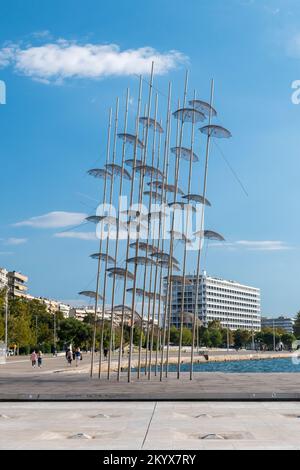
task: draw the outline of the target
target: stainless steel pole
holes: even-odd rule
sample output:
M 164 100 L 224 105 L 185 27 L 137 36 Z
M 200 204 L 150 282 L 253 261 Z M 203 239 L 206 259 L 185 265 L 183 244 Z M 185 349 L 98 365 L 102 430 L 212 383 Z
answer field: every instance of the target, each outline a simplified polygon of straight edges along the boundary
M 190 380 L 194 379 L 193 378 L 194 348 L 196 329 L 196 325 L 198 322 L 198 314 L 199 292 L 200 273 L 201 265 L 202 240 L 204 228 L 204 212 L 206 195 L 207 189 L 208 167 L 210 152 L 210 146 L 211 136 L 210 132 L 208 132 L 206 148 L 205 169 L 204 174 L 203 197 L 203 205 L 201 217 L 201 222 L 199 238 L 199 244 L 197 262 L 196 288 L 195 303 L 195 310 L 193 322 L 193 331 L 192 342 L 191 355 L 190 376 Z M 210 108 L 209 121 L 209 125 L 211 125 L 212 117 L 212 109 L 214 97 L 214 80 L 212 80 L 211 85 Z M 200 297 L 203 298 L 203 296 Z
M 98 317 L 99 290 L 100 282 L 100 276 L 101 264 L 100 253 L 102 252 L 103 234 L 103 225 L 101 222 L 101 231 L 99 245 L 99 256 L 97 266 L 96 287 L 96 291 L 94 311 L 94 324 L 93 337 L 92 352 L 91 361 L 90 376 L 92 379 L 93 375 L 94 361 L 96 346 L 97 323 Z M 109 164 L 110 146 L 111 122 L 112 118 L 112 109 L 110 109 L 109 113 L 109 117 L 108 134 L 107 141 L 106 164 Z M 103 197 L 102 201 L 104 204 L 106 199 L 107 181 L 107 173 L 105 173 L 104 182 Z M 100 363 L 102 359 L 102 346 L 100 345 L 99 358 Z

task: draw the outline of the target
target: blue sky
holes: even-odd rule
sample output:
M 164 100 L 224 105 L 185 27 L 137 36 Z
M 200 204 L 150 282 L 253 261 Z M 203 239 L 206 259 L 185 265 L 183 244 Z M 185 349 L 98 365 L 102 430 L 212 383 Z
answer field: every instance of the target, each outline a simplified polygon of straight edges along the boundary
M 190 70 L 189 98 L 197 88 L 198 96 L 208 101 L 210 80 L 213 76 L 216 84 L 215 105 L 219 113 L 218 122 L 229 128 L 233 135 L 232 140 L 218 143 L 247 192 L 247 196 L 216 147 L 212 147 L 208 195 L 214 206 L 207 214 L 207 225 L 223 233 L 229 243 L 208 249 L 205 267 L 210 274 L 240 281 L 262 288 L 263 314 L 294 314 L 300 307 L 299 290 L 300 266 L 299 238 L 300 222 L 298 217 L 300 160 L 299 145 L 300 107 L 291 103 L 292 82 L 300 78 L 300 6 L 297 0 L 203 0 L 141 2 L 132 0 L 111 2 L 62 0 L 2 0 L 0 24 L 0 77 L 7 85 L 7 104 L 0 107 L 1 139 L 0 143 L 1 175 L 0 265 L 29 274 L 30 293 L 75 302 L 79 290 L 94 287 L 95 264 L 88 256 L 98 248 L 96 241 L 56 236 L 78 222 L 81 214 L 93 214 L 102 185 L 85 174 L 88 169 L 104 163 L 107 113 L 118 95 L 123 103 L 127 86 L 132 90 L 131 118 L 135 109 L 138 80 L 135 74 L 149 68 L 149 57 L 155 56 L 160 69 L 154 85 L 161 91 L 160 106 L 164 118 L 165 98 L 169 80 L 173 80 L 174 98 L 182 96 L 182 85 L 186 67 Z M 74 66 L 73 55 L 80 53 L 86 59 Z M 195 193 L 198 181 L 195 169 L 193 184 Z M 93 60 L 95 53 L 100 60 Z

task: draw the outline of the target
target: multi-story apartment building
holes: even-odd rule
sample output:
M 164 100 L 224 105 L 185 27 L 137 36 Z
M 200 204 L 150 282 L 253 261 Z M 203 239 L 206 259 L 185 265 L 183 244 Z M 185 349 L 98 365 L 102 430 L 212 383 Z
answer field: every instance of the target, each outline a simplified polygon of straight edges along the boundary
M 18 272 L 14 271 L 10 272 L 9 271 L 7 275 L 8 279 L 8 286 L 10 294 L 14 297 L 26 297 L 26 295 L 28 288 L 26 284 L 28 281 L 28 277 Z
M 8 284 L 8 276 L 7 278 L 8 271 L 6 269 L 2 268 L 0 268 L 0 290 L 6 288 Z
M 85 307 L 71 307 L 70 312 L 69 314 L 70 318 L 74 318 L 80 321 L 82 321 L 88 316 L 94 316 L 94 312 L 95 312 L 93 308 L 89 306 Z M 98 309 L 97 314 L 99 320 L 102 316 L 102 309 Z M 105 320 L 106 320 L 110 319 L 107 313 L 105 313 Z
M 59 303 L 59 311 L 63 314 L 64 318 L 69 318 L 70 314 L 71 307 L 68 305 L 63 303 Z
M 261 327 L 261 318 L 260 289 L 244 285 L 233 281 L 229 281 L 208 276 L 204 273 L 200 278 L 199 282 L 198 297 L 198 316 L 204 326 L 207 326 L 209 322 L 216 320 L 220 322 L 222 326 L 232 330 L 243 329 L 256 331 L 260 331 Z M 196 284 L 197 280 L 196 276 L 189 275 L 185 278 L 187 282 L 185 291 L 184 308 L 185 315 L 184 316 L 185 326 L 191 327 L 193 315 L 195 311 L 196 303 Z M 171 321 L 174 326 L 179 327 L 182 307 L 182 283 L 180 279 L 172 284 L 172 300 Z
M 84 321 L 87 316 L 94 317 L 95 310 L 91 305 L 86 307 L 71 307 L 69 315 L 70 318 L 74 318 L 80 321 Z M 114 310 L 114 324 L 120 324 L 122 316 L 122 309 L 117 307 Z M 106 321 L 111 321 L 111 311 L 110 307 L 105 307 L 104 320 Z M 124 320 L 126 324 L 130 324 L 130 315 L 125 310 L 125 318 Z M 99 320 L 102 319 L 102 308 L 99 308 L 97 312 L 97 317 Z
M 266 317 L 262 317 L 262 328 L 272 328 L 285 330 L 288 333 L 293 333 L 294 327 L 295 319 L 287 317 L 281 316 L 276 318 Z

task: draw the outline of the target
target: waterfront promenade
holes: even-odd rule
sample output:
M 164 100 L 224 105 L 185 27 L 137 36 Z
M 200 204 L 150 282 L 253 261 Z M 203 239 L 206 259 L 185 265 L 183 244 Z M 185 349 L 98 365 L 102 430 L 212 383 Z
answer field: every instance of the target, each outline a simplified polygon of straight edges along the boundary
M 90 380 L 87 355 L 78 368 L 67 368 L 64 357 L 45 358 L 42 370 L 32 368 L 28 358 L 9 358 L 8 363 L 0 366 L 0 449 L 50 449 L 139 450 L 210 450 L 223 449 L 227 450 L 242 449 L 300 449 L 299 433 L 300 419 L 300 374 L 250 374 L 196 373 L 194 382 L 190 382 L 189 375 L 185 373 L 179 382 L 173 372 L 161 383 L 158 378 L 148 381 L 145 375 L 137 382 L 134 373 L 132 383 L 127 384 L 125 371 L 120 382 L 116 382 L 116 376 L 114 372 L 111 381 L 106 381 L 106 374 L 99 382 L 96 371 L 99 365 L 95 364 L 95 376 Z
M 78 368 L 66 366 L 65 357 L 51 358 L 45 358 L 42 369 L 32 369 L 29 359 L 19 359 L 9 358 L 8 363 L 0 366 L 0 400 L 103 400 L 233 400 L 272 400 L 289 399 L 300 400 L 300 373 L 272 373 L 264 374 L 248 373 L 196 372 L 192 383 L 189 379 L 189 373 L 183 373 L 179 382 L 176 378 L 176 373 L 170 373 L 161 383 L 158 376 L 153 373 L 151 382 L 146 375 L 142 373 L 140 381 L 136 379 L 136 374 L 132 373 L 132 382 L 128 385 L 126 370 L 122 374 L 120 382 L 116 381 L 116 373 L 113 371 L 110 382 L 106 378 L 107 374 L 104 366 L 101 380 L 98 379 L 98 364 L 95 362 L 94 376 L 91 380 L 89 373 L 89 356 L 85 356 Z

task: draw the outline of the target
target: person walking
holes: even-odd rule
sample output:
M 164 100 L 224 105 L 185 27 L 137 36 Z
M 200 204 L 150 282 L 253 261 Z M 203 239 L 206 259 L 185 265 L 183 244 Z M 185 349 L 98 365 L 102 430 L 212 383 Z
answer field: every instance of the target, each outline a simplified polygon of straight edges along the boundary
M 103 351 L 104 353 L 104 357 L 106 360 L 108 353 L 108 349 L 106 346 Z
M 79 346 L 77 349 L 76 347 L 75 356 L 75 362 L 77 368 L 81 359 L 81 352 Z
M 71 366 L 72 365 L 73 355 L 71 350 L 68 350 L 66 356 L 67 361 L 69 366 Z
M 42 366 L 43 356 L 42 351 L 39 351 L 38 356 L 37 354 L 38 366 L 40 369 Z
M 36 366 L 37 359 L 37 355 L 35 351 L 36 350 L 34 350 L 31 355 L 31 359 L 32 367 L 35 368 Z

